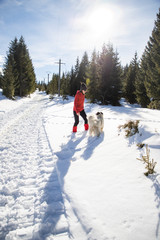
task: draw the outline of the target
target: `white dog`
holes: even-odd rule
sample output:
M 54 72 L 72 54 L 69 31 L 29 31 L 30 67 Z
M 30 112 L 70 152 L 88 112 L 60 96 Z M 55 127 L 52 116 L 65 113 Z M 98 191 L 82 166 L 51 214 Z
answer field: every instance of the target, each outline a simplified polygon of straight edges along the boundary
M 90 136 L 101 136 L 99 135 L 103 132 L 104 122 L 103 113 L 101 112 L 97 112 L 96 114 L 92 115 L 90 115 L 88 119 L 89 125 L 89 132 Z

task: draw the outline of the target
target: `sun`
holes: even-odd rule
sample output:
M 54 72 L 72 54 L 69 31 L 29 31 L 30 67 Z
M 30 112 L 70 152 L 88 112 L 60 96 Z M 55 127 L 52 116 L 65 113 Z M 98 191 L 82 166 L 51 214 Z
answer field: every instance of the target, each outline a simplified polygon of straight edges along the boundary
M 114 15 L 111 9 L 110 9 L 106 7 L 100 7 L 95 9 L 87 15 L 89 16 L 88 17 L 86 23 L 88 30 L 92 34 L 94 34 L 100 37 L 107 35 L 111 35 L 112 31 L 113 31 L 114 19 Z
M 82 50 L 86 48 L 90 50 L 94 48 L 98 49 L 105 43 L 112 41 L 115 37 L 117 33 L 117 26 L 120 27 L 120 13 L 119 8 L 115 7 L 115 5 L 103 4 L 101 5 L 95 5 L 91 8 L 86 9 L 86 11 L 77 17 L 73 22 L 74 29 L 76 30 L 76 34 L 74 36 L 74 40 L 76 43 L 76 45 L 81 46 Z

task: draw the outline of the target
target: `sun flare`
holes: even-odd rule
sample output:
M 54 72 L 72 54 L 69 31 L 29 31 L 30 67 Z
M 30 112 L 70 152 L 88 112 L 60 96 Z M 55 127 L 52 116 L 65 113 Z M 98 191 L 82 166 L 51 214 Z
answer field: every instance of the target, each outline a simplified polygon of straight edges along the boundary
M 86 10 L 84 14 L 83 14 L 78 18 L 74 22 L 74 27 L 76 27 L 76 32 L 81 34 L 77 34 L 78 37 L 75 37 L 76 44 L 80 45 L 83 48 L 93 49 L 94 48 L 99 48 L 105 43 L 112 41 L 115 37 L 117 33 L 117 29 L 121 29 L 121 9 L 117 7 L 114 5 L 102 4 L 104 5 L 96 5 L 91 8 Z
M 86 22 L 89 31 L 92 33 L 95 33 L 96 35 L 100 35 L 101 38 L 103 36 L 101 35 L 110 34 L 111 34 L 113 28 L 114 18 L 113 12 L 111 10 L 104 7 L 100 7 L 100 8 L 95 9 L 88 15 L 87 24 Z

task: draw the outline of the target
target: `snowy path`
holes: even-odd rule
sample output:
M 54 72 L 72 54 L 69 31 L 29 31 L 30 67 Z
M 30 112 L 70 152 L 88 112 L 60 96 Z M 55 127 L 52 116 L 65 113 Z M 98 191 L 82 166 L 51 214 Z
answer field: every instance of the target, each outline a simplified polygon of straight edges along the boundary
M 67 221 L 65 215 L 65 211 L 62 194 L 55 166 L 55 160 L 50 149 L 43 124 L 43 112 L 46 102 L 44 96 L 36 95 L 34 99 L 24 104 L 17 109 L 6 114 L 5 118 L 1 118 L 0 127 L 0 159 L 2 159 L 0 167 L 0 175 L 1 173 L 0 183 L 0 239 L 17 239 L 52 239 L 54 234 L 54 240 L 59 236 L 62 236 L 62 239 L 68 239 L 69 230 Z
M 24 98 L 13 102 L 0 95 L 0 240 L 136 240 L 159 240 L 160 234 L 160 120 L 160 111 L 140 108 L 126 104 L 124 107 L 100 106 L 96 104 L 85 103 L 85 109 L 87 114 L 99 111 L 104 112 L 104 133 L 98 138 L 89 136 L 88 132 L 84 131 L 83 122 L 81 118 L 77 134 L 72 134 L 73 116 L 73 97 L 69 97 L 69 101 L 63 101 L 61 97 L 56 96 L 51 102 L 44 93 L 35 92 L 30 99 Z M 144 164 L 136 159 L 145 154 L 145 148 L 138 149 L 137 143 L 149 144 L 150 156 L 157 162 L 155 175 L 147 177 L 143 174 L 146 170 Z M 118 126 L 125 123 L 129 119 L 140 119 L 139 134 L 126 139 L 123 130 L 119 135 Z

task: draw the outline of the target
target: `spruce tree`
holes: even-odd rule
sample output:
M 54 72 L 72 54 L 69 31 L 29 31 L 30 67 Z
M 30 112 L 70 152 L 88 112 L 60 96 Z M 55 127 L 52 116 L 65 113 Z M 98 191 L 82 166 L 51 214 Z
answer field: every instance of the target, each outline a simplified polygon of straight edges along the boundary
M 128 64 L 127 64 L 123 67 L 122 68 L 121 83 L 122 97 L 125 98 L 125 94 L 126 90 L 125 91 L 126 85 L 126 78 L 129 68 Z
M 74 96 L 79 88 L 79 86 L 78 75 L 80 66 L 79 57 L 77 57 L 76 62 L 76 64 L 74 68 L 72 68 L 71 77 L 71 96 Z
M 101 52 L 99 60 L 100 71 L 100 75 L 99 92 L 99 99 L 102 103 L 103 104 L 110 104 L 119 105 L 120 93 L 120 83 L 121 79 L 120 64 L 118 58 L 118 54 L 114 52 L 113 47 L 111 44 L 108 44 L 107 47 L 104 43 L 102 50 L 102 54 Z
M 69 94 L 70 96 L 74 96 L 75 94 L 75 90 L 76 92 L 74 85 L 75 77 L 74 70 L 73 66 L 72 66 L 70 74 L 70 87 Z
M 111 95 L 112 96 L 110 102 L 113 106 L 118 105 L 120 105 L 119 101 L 121 97 L 121 80 L 122 68 L 119 61 L 118 53 L 116 51 L 114 54 L 113 61 L 112 78 Z
M 148 96 L 147 95 L 145 84 L 146 72 L 147 72 L 146 55 L 144 51 L 144 55 L 143 53 L 140 63 L 139 70 L 136 76 L 135 85 L 135 93 L 137 102 L 142 106 L 140 107 L 147 107 L 150 102 L 150 100 Z
M 10 58 L 9 56 L 5 64 L 5 66 L 3 72 L 4 70 L 4 79 L 3 90 L 3 94 L 7 97 L 11 99 L 13 99 L 14 95 L 15 88 L 14 87 L 15 76 L 14 75 L 14 70 L 13 70 L 15 63 L 14 65 L 14 60 L 11 55 Z
M 11 41 L 9 51 L 7 55 L 3 70 L 3 94 L 7 97 L 11 99 L 14 97 L 15 93 L 15 87 L 16 83 L 15 83 L 17 79 L 18 75 L 16 67 L 15 54 L 15 53 L 17 49 L 18 41 L 16 37 L 14 40 L 15 41 Z
M 126 78 L 124 80 L 124 87 L 123 85 L 125 99 L 131 104 L 133 104 L 137 102 L 136 97 L 135 91 L 136 92 L 135 86 L 136 78 L 138 73 L 139 67 L 139 65 L 137 57 L 137 53 L 135 53 L 135 55 L 131 62 L 129 66 L 128 71 L 126 75 Z
M 79 67 L 78 73 L 76 79 L 76 85 L 78 90 L 80 87 L 81 82 L 87 83 L 86 82 L 86 80 L 88 76 L 88 72 L 89 64 L 88 55 L 86 51 L 83 56 L 80 64 Z
M 94 103 L 97 101 L 98 97 L 99 81 L 99 72 L 98 57 L 96 51 L 94 50 L 92 54 L 91 61 L 89 65 L 89 82 L 88 87 L 87 96 L 93 104 Z
M 13 66 L 9 58 L 5 65 L 4 72 L 4 78 L 5 80 L 3 86 L 3 94 L 7 97 L 11 99 L 13 99 L 14 95 L 14 79 Z
M 70 74 L 68 73 L 64 74 L 64 72 L 61 80 L 61 96 L 62 94 L 63 98 L 66 98 L 68 94 L 69 96 L 70 92 Z
M 31 93 L 35 90 L 35 77 L 34 70 L 31 59 L 30 58 L 28 50 L 23 37 L 21 35 L 21 37 L 18 44 L 16 58 L 16 62 L 18 74 L 18 78 L 17 80 L 19 84 L 19 85 L 18 89 L 16 89 L 19 96 L 25 96 Z
M 11 98 L 16 94 L 15 90 L 18 84 L 16 81 L 17 81 L 18 75 L 16 62 L 15 55 L 17 51 L 18 41 L 16 37 L 14 40 L 15 41 L 11 41 L 8 54 L 7 55 L 6 60 L 4 66 L 3 73 L 4 71 L 3 78 L 4 83 L 3 90 L 3 94 L 10 98 Z M 6 92 L 15 93 L 12 96 L 8 95 L 8 93 Z M 10 89 L 10 85 L 12 85 L 13 90 L 14 91 L 8 90 Z M 12 76 L 11 80 L 7 77 L 12 75 Z M 11 83 L 12 80 L 12 84 Z
M 35 90 L 36 86 L 34 69 L 32 63 L 32 61 L 29 55 L 29 52 L 26 45 L 23 37 L 21 36 L 20 40 L 18 41 L 16 37 L 13 42 L 12 40 L 11 42 L 8 55 L 7 55 L 4 72 L 4 78 L 3 76 L 5 87 L 4 94 L 6 94 L 7 90 L 7 86 L 9 86 L 10 85 L 7 72 L 8 70 L 10 75 L 11 73 L 11 67 L 12 69 L 13 79 L 14 79 L 13 83 L 14 91 L 14 95 L 23 96 L 25 96 L 31 93 Z
M 150 107 L 152 108 L 156 108 L 160 109 L 160 10 L 159 8 L 159 12 L 157 15 L 157 20 L 155 21 L 155 25 L 150 38 L 147 45 L 146 50 L 145 48 L 146 54 L 146 60 L 147 68 L 145 82 L 146 91 L 148 96 L 151 100 Z
M 1 71 L 0 74 L 0 88 L 3 88 L 3 77 Z
M 52 79 L 49 83 L 47 89 L 47 91 L 48 93 L 53 95 L 58 93 L 58 83 L 59 75 L 57 74 L 53 74 Z

